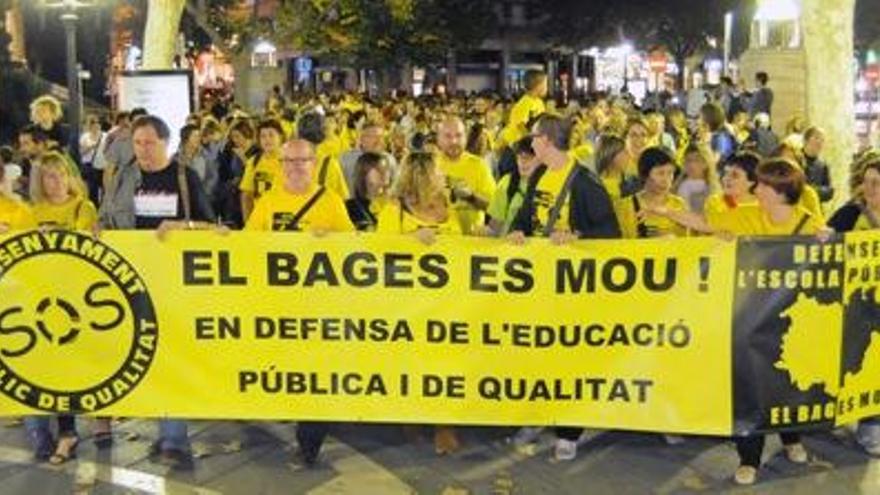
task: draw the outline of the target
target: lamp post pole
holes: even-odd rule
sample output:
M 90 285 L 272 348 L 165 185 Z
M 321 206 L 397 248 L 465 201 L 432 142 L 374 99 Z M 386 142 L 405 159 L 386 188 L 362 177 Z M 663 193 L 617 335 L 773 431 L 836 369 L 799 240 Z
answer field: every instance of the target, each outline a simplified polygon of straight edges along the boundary
M 77 25 L 79 20 L 78 9 L 82 7 L 92 6 L 95 2 L 88 0 L 57 0 L 52 2 L 47 2 L 46 6 L 60 11 L 60 19 L 64 27 L 66 44 L 66 73 L 68 96 L 68 116 L 69 138 L 68 147 L 72 156 L 79 161 L 79 141 L 81 122 L 82 97 L 80 88 L 79 67 L 77 60 Z
M 66 5 L 61 17 L 62 22 L 64 26 L 66 38 L 66 63 L 67 85 L 69 100 L 68 117 L 69 133 L 69 146 L 72 154 L 78 155 L 80 128 L 80 114 L 81 102 L 79 86 L 79 78 L 77 62 L 77 48 L 76 31 L 78 16 L 72 5 Z
M 723 68 L 723 75 L 730 76 L 730 61 L 732 40 L 733 18 L 733 12 L 727 12 L 724 17 L 724 32 L 723 47 L 724 51 Z

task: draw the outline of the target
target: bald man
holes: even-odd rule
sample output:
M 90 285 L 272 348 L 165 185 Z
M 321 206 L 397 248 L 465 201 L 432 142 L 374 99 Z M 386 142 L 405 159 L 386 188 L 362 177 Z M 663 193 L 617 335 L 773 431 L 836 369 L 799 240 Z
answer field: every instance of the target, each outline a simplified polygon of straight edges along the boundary
M 355 230 L 348 216 L 343 199 L 333 190 L 319 184 L 316 175 L 316 165 L 317 161 L 315 147 L 308 140 L 296 139 L 287 142 L 282 149 L 282 187 L 274 187 L 260 199 L 246 223 L 245 230 L 254 231 L 283 231 L 292 232 L 301 231 L 346 232 Z
M 496 188 L 496 184 L 484 159 L 465 151 L 465 126 L 460 118 L 452 116 L 443 120 L 438 127 L 437 143 L 438 147 L 437 162 L 446 177 L 451 193 L 453 204 L 462 232 L 467 236 L 485 223 L 485 211 Z
M 262 197 L 255 207 L 245 226 L 246 231 L 297 232 L 301 231 L 322 232 L 347 232 L 355 229 L 348 216 L 344 202 L 337 193 L 320 184 L 316 176 L 316 151 L 314 146 L 307 140 L 296 139 L 287 142 L 282 148 L 282 185 L 274 187 Z M 311 467 L 317 463 L 321 447 L 330 427 L 329 423 L 300 421 L 297 427 L 296 435 L 299 446 L 298 456 L 306 466 Z

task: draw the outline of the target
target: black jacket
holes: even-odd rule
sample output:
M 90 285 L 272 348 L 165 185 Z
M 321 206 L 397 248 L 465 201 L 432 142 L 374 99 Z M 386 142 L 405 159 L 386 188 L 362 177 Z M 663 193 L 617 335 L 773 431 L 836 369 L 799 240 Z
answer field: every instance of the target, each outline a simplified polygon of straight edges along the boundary
M 837 232 L 849 232 L 853 230 L 858 220 L 862 213 L 862 208 L 858 203 L 851 201 L 837 210 L 827 222 L 828 226 L 832 228 Z
M 805 167 L 806 181 L 816 189 L 821 202 L 826 202 L 832 199 L 834 194 L 834 189 L 831 185 L 829 169 L 828 165 L 817 157 L 810 157 L 805 155 L 806 166 Z
M 576 165 L 578 169 L 572 180 L 569 202 L 569 224 L 571 231 L 576 233 L 580 239 L 610 239 L 622 237 L 620 226 L 614 210 L 611 198 L 596 174 L 586 167 Z

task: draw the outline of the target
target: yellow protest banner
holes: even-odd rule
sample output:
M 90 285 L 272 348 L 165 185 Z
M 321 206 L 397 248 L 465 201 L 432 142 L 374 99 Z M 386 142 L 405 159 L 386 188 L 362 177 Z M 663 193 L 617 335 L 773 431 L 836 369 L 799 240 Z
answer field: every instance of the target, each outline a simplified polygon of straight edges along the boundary
M 267 234 L 173 233 L 162 243 L 152 233 L 110 232 L 99 241 L 71 232 L 32 232 L 0 239 L 0 415 L 74 411 L 111 416 L 322 420 L 483 424 L 560 424 L 723 435 L 731 430 L 731 315 L 735 244 L 712 239 L 668 241 L 593 241 L 561 247 L 537 240 L 520 247 L 486 239 L 444 238 L 426 247 L 410 236 Z

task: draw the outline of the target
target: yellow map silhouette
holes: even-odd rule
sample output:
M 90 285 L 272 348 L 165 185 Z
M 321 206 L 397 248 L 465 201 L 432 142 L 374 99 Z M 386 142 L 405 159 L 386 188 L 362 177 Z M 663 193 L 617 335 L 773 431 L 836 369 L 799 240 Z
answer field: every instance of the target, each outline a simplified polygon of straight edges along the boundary
M 816 384 L 823 385 L 826 393 L 835 397 L 839 387 L 841 340 L 841 323 L 843 315 L 843 308 L 841 304 L 821 304 L 817 301 L 802 294 L 798 294 L 797 299 L 782 315 L 791 318 L 791 325 L 782 340 L 782 350 L 779 362 L 774 363 L 776 368 L 787 371 L 794 386 L 801 391 L 806 391 Z
M 870 344 L 866 348 L 861 367 L 858 373 L 846 372 L 844 376 L 844 385 L 840 393 L 841 398 L 857 396 L 862 393 L 868 393 L 880 389 L 880 321 L 872 328 Z M 859 408 L 859 415 L 863 416 L 880 413 L 880 405 L 874 404 L 865 409 Z M 879 302 L 880 293 L 875 293 L 874 300 L 875 304 Z M 848 416 L 844 415 L 844 420 L 849 420 Z
M 880 331 L 875 330 L 872 334 L 870 343 L 866 351 L 861 369 L 858 374 L 846 373 L 844 379 L 844 390 L 876 390 L 880 384 Z

